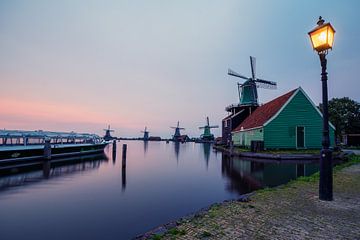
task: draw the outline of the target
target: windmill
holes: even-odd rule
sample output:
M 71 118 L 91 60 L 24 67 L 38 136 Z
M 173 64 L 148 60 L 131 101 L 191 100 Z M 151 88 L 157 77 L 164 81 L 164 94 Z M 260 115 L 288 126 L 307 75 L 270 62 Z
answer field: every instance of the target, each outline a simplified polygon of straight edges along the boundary
M 149 139 L 149 131 L 147 131 L 147 127 L 145 125 L 144 131 L 140 131 L 143 133 L 144 133 L 143 140 L 146 141 Z
M 105 132 L 105 136 L 103 137 L 105 141 L 107 141 L 115 139 L 116 138 L 112 137 L 110 133 L 115 131 L 111 129 L 109 124 L 107 129 L 103 129 Z
M 256 58 L 251 56 L 250 57 L 251 73 L 251 77 L 246 77 L 230 69 L 228 71 L 228 75 L 229 75 L 247 80 L 243 83 L 237 83 L 239 96 L 240 105 L 249 105 L 258 106 L 258 97 L 257 88 L 276 89 L 277 84 L 275 82 L 262 79 L 256 77 Z
M 212 126 L 210 126 L 209 121 L 209 117 L 206 118 L 207 122 L 207 125 L 203 126 L 204 127 L 199 127 L 199 129 L 204 129 L 204 133 L 200 136 L 201 140 L 214 140 L 214 135 L 212 134 L 211 133 L 210 129 L 212 128 L 216 128 L 220 127 L 218 125 Z
M 179 122 L 178 120 L 177 125 L 176 127 L 169 127 L 176 130 L 175 131 L 175 132 L 173 136 L 173 140 L 176 141 L 182 141 L 183 136 L 180 134 L 180 130 L 185 130 L 185 128 L 183 128 L 179 127 Z

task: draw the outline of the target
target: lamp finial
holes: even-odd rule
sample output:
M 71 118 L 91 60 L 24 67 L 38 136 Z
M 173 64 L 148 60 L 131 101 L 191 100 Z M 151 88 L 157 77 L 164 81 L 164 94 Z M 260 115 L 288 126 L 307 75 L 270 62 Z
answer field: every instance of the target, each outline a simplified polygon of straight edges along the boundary
M 319 21 L 318 19 L 317 25 L 321 26 L 322 25 L 323 25 L 325 21 L 324 22 L 324 18 L 323 20 L 321 16 L 319 16 Z

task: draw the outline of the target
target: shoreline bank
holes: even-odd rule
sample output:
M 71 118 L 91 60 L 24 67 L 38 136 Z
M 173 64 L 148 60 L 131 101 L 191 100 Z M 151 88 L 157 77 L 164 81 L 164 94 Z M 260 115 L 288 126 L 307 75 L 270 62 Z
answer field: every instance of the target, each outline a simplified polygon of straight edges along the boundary
M 232 151 L 229 149 L 222 146 L 218 146 L 214 145 L 213 148 L 217 151 L 223 152 L 224 153 L 230 156 L 234 156 L 251 159 L 262 159 L 266 160 L 285 161 L 291 162 L 292 161 L 319 161 L 320 157 L 320 149 L 318 154 L 296 153 L 297 154 L 285 153 L 270 153 L 243 151 L 238 151 L 235 149 Z M 344 157 L 349 154 L 345 152 L 340 152 L 339 154 L 333 155 L 334 160 L 338 160 L 344 158 Z

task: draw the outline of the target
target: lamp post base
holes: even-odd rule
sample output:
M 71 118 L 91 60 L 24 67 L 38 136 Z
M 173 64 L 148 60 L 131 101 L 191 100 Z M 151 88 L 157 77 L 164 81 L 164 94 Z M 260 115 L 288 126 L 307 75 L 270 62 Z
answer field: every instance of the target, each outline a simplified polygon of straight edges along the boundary
M 319 193 L 319 199 L 321 200 L 328 201 L 332 201 L 333 199 L 333 184 L 332 163 L 332 150 L 328 149 L 322 149 L 320 153 L 321 154 L 320 163 L 320 172 Z

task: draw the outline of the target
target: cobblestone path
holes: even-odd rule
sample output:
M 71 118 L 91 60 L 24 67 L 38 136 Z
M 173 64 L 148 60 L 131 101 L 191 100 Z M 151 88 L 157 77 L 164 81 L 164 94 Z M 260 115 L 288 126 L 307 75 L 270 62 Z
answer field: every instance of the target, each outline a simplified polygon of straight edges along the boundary
M 155 236 L 154 239 L 278 239 L 360 239 L 360 163 L 337 172 L 334 176 L 334 201 L 328 202 L 318 200 L 318 181 L 298 181 L 279 188 L 259 192 L 248 202 L 228 202 L 213 206 L 207 211 L 188 220 L 182 220 L 179 225 L 162 236 Z

